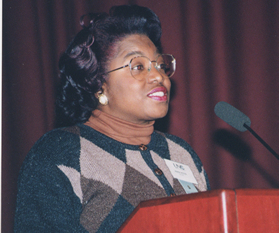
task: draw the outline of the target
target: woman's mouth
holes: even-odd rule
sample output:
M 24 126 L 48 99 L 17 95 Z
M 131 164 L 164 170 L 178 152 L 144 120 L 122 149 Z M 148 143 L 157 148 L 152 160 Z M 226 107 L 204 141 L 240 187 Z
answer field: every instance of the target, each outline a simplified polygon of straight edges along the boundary
M 167 99 L 167 89 L 164 87 L 160 87 L 153 89 L 147 96 L 152 99 L 158 101 L 167 101 L 168 97 Z

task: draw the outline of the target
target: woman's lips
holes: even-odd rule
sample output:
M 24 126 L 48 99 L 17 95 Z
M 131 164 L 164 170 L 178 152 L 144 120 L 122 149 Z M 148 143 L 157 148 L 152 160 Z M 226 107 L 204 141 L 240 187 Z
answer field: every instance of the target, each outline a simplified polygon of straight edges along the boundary
M 159 87 L 154 89 L 150 92 L 149 92 L 147 96 L 152 99 L 158 101 L 167 101 L 167 89 L 164 87 Z

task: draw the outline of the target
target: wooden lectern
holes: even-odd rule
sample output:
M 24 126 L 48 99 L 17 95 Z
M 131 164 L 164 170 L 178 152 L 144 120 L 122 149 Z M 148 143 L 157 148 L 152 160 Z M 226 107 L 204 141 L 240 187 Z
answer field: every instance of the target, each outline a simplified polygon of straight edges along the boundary
M 279 232 L 279 190 L 271 189 L 237 189 L 235 190 L 216 190 L 192 194 L 157 199 L 141 202 L 124 223 L 118 231 L 122 233 L 149 233 L 194 232 L 194 233 L 205 232 L 220 233 L 218 232 L 231 233 L 266 233 Z

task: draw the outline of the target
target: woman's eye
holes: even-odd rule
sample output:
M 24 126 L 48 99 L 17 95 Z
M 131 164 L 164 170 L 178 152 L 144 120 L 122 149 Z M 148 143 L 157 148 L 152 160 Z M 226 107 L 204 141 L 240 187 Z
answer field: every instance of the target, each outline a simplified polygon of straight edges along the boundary
M 133 65 L 132 70 L 139 71 L 144 70 L 144 66 L 141 64 L 139 64 L 134 66 Z
M 158 64 L 158 68 L 163 71 L 166 71 L 167 67 L 165 63 L 160 63 L 162 64 Z

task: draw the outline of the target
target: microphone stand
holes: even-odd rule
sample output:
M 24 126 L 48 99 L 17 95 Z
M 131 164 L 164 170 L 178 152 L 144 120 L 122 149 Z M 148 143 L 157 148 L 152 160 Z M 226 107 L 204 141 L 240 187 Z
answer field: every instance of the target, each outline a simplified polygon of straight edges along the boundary
M 251 128 L 245 123 L 244 122 L 243 127 L 244 127 L 263 144 L 279 161 L 279 156 L 265 141 Z

